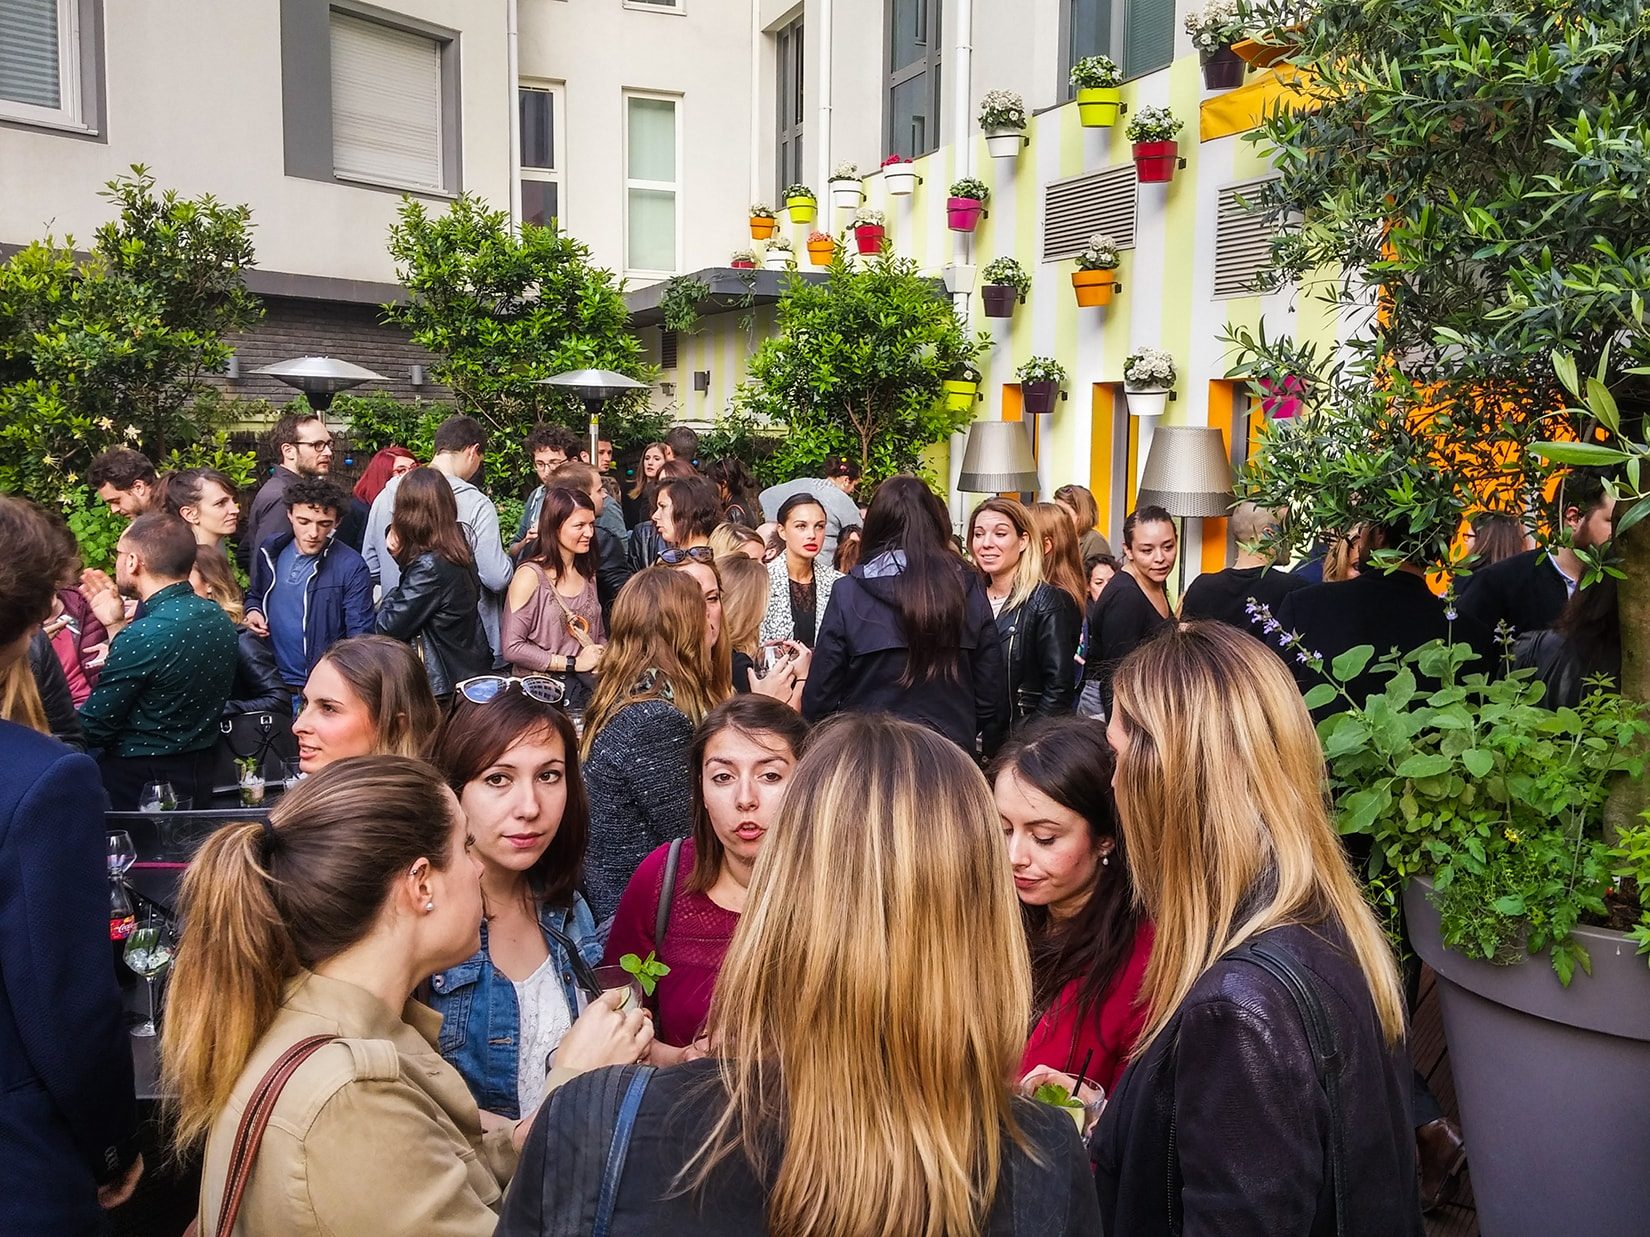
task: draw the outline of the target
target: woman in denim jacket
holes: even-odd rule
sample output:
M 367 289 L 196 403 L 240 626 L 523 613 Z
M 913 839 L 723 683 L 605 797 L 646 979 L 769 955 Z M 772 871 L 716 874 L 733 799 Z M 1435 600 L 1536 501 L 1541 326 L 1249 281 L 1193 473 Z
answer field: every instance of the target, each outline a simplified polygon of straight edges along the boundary
M 443 1017 L 438 1049 L 466 1080 L 483 1114 L 513 1119 L 534 1109 L 547 1078 L 546 1059 L 579 1014 L 575 966 L 599 963 L 603 948 L 590 910 L 577 889 L 590 829 L 574 728 L 564 711 L 525 693 L 539 682 L 487 677 L 461 685 L 453 707 L 430 742 L 428 757 L 458 797 L 475 841 L 471 854 L 480 865 L 484 912 L 479 951 L 463 963 L 430 977 L 425 999 Z

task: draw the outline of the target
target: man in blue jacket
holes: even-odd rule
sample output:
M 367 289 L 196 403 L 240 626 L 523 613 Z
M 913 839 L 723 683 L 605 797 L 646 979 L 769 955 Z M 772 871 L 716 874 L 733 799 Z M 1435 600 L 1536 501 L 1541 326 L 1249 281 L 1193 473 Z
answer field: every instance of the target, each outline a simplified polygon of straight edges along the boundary
M 371 575 L 362 556 L 334 536 L 341 515 L 347 508 L 347 500 L 338 488 L 322 477 L 303 477 L 291 483 L 284 492 L 290 531 L 269 538 L 254 553 L 251 587 L 246 598 L 244 622 L 248 629 L 270 641 L 282 680 L 294 690 L 295 712 L 311 669 L 331 645 L 341 639 L 375 631 Z
M 100 1231 L 99 1206 L 115 1207 L 130 1197 L 144 1166 L 138 1153 L 131 1050 L 121 1026 L 121 1005 L 104 918 L 109 903 L 102 852 L 104 795 L 93 759 L 20 725 L 0 721 L 0 1234 L 82 1235 Z M 0 542 L 7 550 L 0 576 L 0 671 L 24 657 L 31 634 L 49 614 L 54 580 L 61 565 L 56 537 L 47 519 L 28 502 L 0 496 Z

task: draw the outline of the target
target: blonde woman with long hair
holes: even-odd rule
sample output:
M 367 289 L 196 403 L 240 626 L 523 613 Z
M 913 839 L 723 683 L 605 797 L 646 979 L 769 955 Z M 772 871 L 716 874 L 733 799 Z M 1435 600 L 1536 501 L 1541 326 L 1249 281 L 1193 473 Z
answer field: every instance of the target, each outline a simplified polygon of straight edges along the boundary
M 1310 718 L 1282 661 L 1256 639 L 1219 622 L 1182 623 L 1136 649 L 1117 669 L 1107 738 L 1118 756 L 1114 787 L 1138 896 L 1156 931 L 1142 992 L 1148 1015 L 1129 1069 L 1110 1100 L 1097 1131 L 1097 1179 L 1105 1231 L 1139 1237 L 1176 1232 L 1383 1237 L 1422 1233 L 1404 1037 L 1404 999 L 1391 947 L 1364 898 L 1328 814 L 1323 757 Z
M 1071 711 L 1076 695 L 1076 655 L 1083 614 L 1077 599 L 1044 580 L 1043 540 L 1027 508 L 1014 499 L 988 498 L 974 509 L 968 525 L 968 547 L 975 564 L 987 578 L 986 595 L 992 607 L 1008 673 L 1006 705 L 1012 726 L 1034 716 L 1058 716 Z
M 615 599 L 602 671 L 584 718 L 582 757 L 591 818 L 590 845 L 585 870 L 585 892 L 598 923 L 611 918 L 627 882 L 647 855 L 660 845 L 686 834 L 691 826 L 691 780 L 689 758 L 693 729 L 728 694 L 712 667 L 714 635 L 708 625 L 706 599 L 692 574 L 656 564 L 634 575 Z
M 1028 1024 L 1031 984 L 1020 914 L 991 792 L 972 760 L 938 733 L 882 715 L 850 715 L 828 722 L 808 743 L 763 846 L 711 1003 L 708 1036 L 718 1055 L 661 1071 L 610 1069 L 569 1083 L 532 1133 L 498 1232 L 507 1237 L 594 1230 L 600 1222 L 600 1187 L 621 1108 L 631 1095 L 634 1137 L 612 1191 L 617 1232 L 632 1237 L 776 1233 L 817 1237 L 971 1237 L 1014 1233 L 1053 1237 L 1098 1234 L 1095 1196 L 1076 1126 L 1065 1111 L 1011 1096 Z
M 1041 543 L 1044 581 L 1070 596 L 1080 610 L 1086 609 L 1089 599 L 1085 585 L 1086 575 L 1076 533 L 1068 514 L 1059 504 L 1047 502 L 1029 504 L 1027 509 L 1035 532 Z

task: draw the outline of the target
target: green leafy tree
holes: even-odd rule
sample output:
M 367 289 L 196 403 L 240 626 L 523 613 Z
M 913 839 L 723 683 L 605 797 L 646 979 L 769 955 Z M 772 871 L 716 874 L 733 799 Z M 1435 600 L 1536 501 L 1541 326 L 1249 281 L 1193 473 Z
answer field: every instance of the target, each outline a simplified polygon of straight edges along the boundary
M 1304 382 L 1305 415 L 1265 427 L 1258 457 L 1241 484 L 1244 496 L 1294 508 L 1297 544 L 1369 520 L 1410 530 L 1401 553 L 1446 569 L 1462 514 L 1484 507 L 1526 516 L 1541 536 L 1560 534 L 1545 498 L 1558 462 L 1585 462 L 1595 445 L 1626 465 L 1643 439 L 1650 357 L 1643 302 L 1650 283 L 1650 123 L 1640 87 L 1650 60 L 1650 25 L 1632 0 L 1581 0 L 1556 7 L 1509 0 L 1401 0 L 1379 5 L 1333 0 L 1305 9 L 1295 0 L 1255 4 L 1249 22 L 1269 42 L 1295 46 L 1289 60 L 1303 71 L 1299 111 L 1279 106 L 1252 137 L 1268 151 L 1279 173 L 1254 202 L 1278 221 L 1279 234 L 1264 282 L 1294 283 L 1334 304 L 1351 333 L 1331 349 L 1237 328 L 1235 373 Z M 1618 539 L 1624 694 L 1650 702 L 1650 532 L 1638 463 L 1622 471 L 1623 530 Z M 1611 809 L 1618 826 L 1638 815 L 1643 782 Z M 1580 439 L 1581 448 L 1535 451 L 1537 442 Z
M 170 190 L 157 194 L 154 179 L 139 165 L 129 175 L 110 182 L 102 195 L 118 213 L 97 230 L 88 254 L 77 256 L 73 237 L 37 240 L 0 264 L 0 487 L 74 514 L 87 500 L 79 477 L 94 456 L 115 444 L 138 447 L 162 465 L 186 466 L 218 459 L 233 473 L 249 471 L 251 461 L 226 457 L 221 436 L 234 414 L 203 380 L 225 366 L 230 352 L 223 335 L 249 328 L 263 316 L 260 303 L 244 286 L 244 273 L 254 262 L 249 209 L 221 204 L 210 195 L 187 199 Z M 104 557 L 92 546 L 93 562 Z
M 611 272 L 592 264 L 589 247 L 556 228 L 525 224 L 513 230 L 507 212 L 491 210 L 475 196 L 463 195 L 440 215 L 431 215 L 420 202 L 405 200 L 388 246 L 409 296 L 405 302 L 384 306 L 385 318 L 408 329 L 413 339 L 442 358 L 432 367 L 434 378 L 452 389 L 460 409 L 512 438 L 521 438 L 537 420 L 557 422 L 582 433 L 588 423 L 582 402 L 537 381 L 574 368 L 604 368 L 651 383 L 654 376 L 630 327 L 621 287 Z M 607 402 L 602 422 L 621 451 L 656 429 L 660 418 L 650 410 L 646 390 Z
M 920 471 L 920 452 L 970 423 L 971 413 L 944 408 L 941 398 L 944 379 L 975 364 L 991 343 L 987 336 L 972 337 L 955 315 L 943 290 L 918 274 L 915 262 L 885 254 L 856 270 L 839 258 L 822 284 L 791 279 L 778 306 L 775 335 L 757 349 L 735 404 L 759 423 L 786 429 L 769 467 L 781 477 L 815 473 L 827 456 L 838 454 L 858 461 L 866 478 L 873 482 L 897 473 Z

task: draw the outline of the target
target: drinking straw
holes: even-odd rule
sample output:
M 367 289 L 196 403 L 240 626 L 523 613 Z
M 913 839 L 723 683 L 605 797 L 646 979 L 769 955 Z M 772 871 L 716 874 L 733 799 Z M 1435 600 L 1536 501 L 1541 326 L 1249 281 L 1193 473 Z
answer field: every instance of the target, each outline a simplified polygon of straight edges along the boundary
M 1087 1071 L 1091 1064 L 1094 1051 L 1092 1047 L 1088 1050 L 1076 1079 L 1076 1083 L 1073 1089 L 1073 1095 L 1077 1094 L 1085 1083 Z
M 576 981 L 590 999 L 597 999 L 602 995 L 603 989 L 590 966 L 583 958 L 574 942 L 564 934 L 553 927 L 545 925 L 548 932 L 564 950 L 570 961 Z

